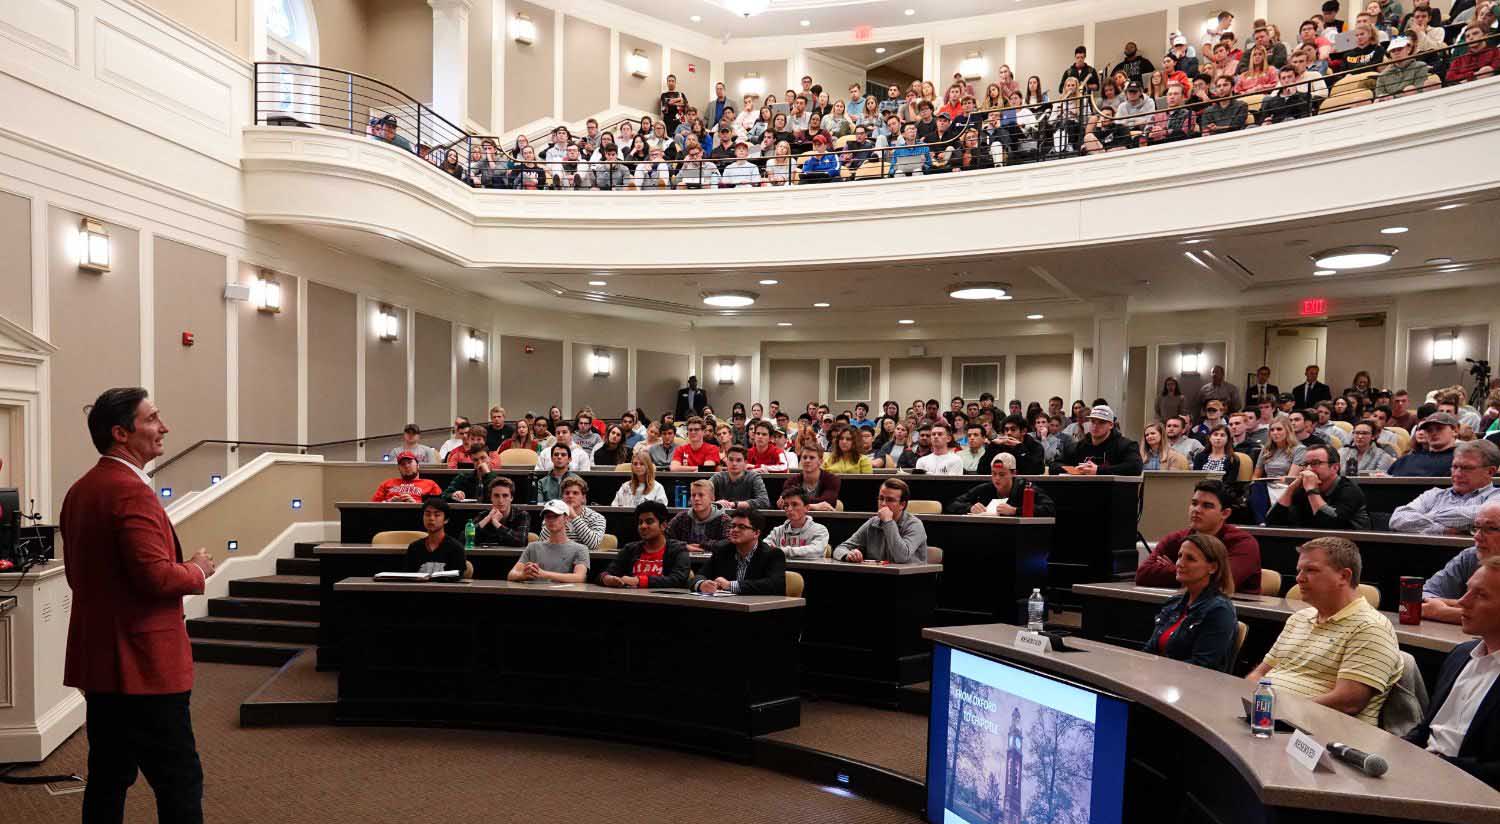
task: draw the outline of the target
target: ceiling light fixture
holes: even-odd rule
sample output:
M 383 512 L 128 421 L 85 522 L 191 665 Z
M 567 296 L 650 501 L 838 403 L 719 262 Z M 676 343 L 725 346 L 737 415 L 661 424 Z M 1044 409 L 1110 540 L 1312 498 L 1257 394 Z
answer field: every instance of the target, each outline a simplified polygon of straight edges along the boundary
M 690 16 L 690 21 L 694 23 L 698 23 L 702 22 L 702 18 L 699 14 Z
M 1443 210 L 1443 211 L 1455 209 L 1460 208 L 1466 204 L 1460 203 L 1450 203 L 1437 207 L 1437 210 Z
M 1382 265 L 1389 262 L 1399 251 L 1397 247 L 1384 245 L 1353 245 L 1326 250 L 1311 256 L 1314 263 L 1321 268 L 1337 270 L 1367 268 Z
M 779 284 L 779 280 L 773 279 L 762 279 L 757 282 L 761 285 L 766 285 L 766 286 Z
M 791 322 L 777 322 L 777 327 L 789 327 L 793 325 Z
M 878 55 L 886 53 L 887 49 L 884 47 L 877 47 L 874 52 Z
M 911 325 L 915 323 L 915 320 L 911 319 L 899 319 L 897 324 L 906 325 Z
M 903 11 L 906 16 L 912 16 L 916 14 L 916 9 L 908 8 Z
M 771 0 L 727 0 L 726 7 L 733 13 L 746 18 L 761 14 L 768 10 Z
M 811 21 L 807 19 L 803 19 L 798 22 L 801 27 L 808 27 L 811 25 Z
M 1035 321 L 1044 319 L 1045 315 L 1038 313 L 1032 313 L 1027 315 L 1026 314 L 1026 319 Z
M 702 302 L 707 305 L 720 308 L 741 308 L 750 306 L 754 304 L 759 295 L 754 292 L 735 290 L 702 293 Z
M 812 305 L 816 308 L 828 308 L 831 304 L 827 302 L 816 302 Z
M 1313 272 L 1313 275 L 1318 277 L 1334 275 L 1337 271 L 1330 269 L 1318 269 Z
M 650 67 L 650 62 L 644 51 L 640 49 L 634 49 L 631 55 L 626 58 L 626 67 L 634 77 L 643 79 L 648 76 Z
M 607 286 L 607 281 L 601 280 L 590 280 L 587 285 L 599 287 Z
M 535 41 L 537 33 L 535 24 L 525 13 L 517 13 L 511 23 L 510 29 L 513 40 L 522 45 L 530 45 Z
M 1426 260 L 1425 264 L 1434 266 L 1447 265 L 1453 263 L 1453 259 L 1446 257 L 1434 257 Z
M 1381 234 L 1388 235 L 1396 235 L 1406 233 L 1409 229 L 1403 226 L 1391 226 L 1393 227 L 1388 227 L 1381 230 Z
M 954 285 L 949 289 L 948 294 L 951 298 L 962 300 L 1004 300 L 1009 298 L 1010 284 L 1001 282 L 969 282 Z

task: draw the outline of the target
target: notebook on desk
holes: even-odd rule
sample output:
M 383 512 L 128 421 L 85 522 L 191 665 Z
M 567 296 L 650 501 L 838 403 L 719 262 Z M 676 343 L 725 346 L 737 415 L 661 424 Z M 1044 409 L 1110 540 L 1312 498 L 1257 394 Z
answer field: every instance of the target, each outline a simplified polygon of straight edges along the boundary
M 462 572 L 458 570 L 446 570 L 433 572 L 400 572 L 394 571 L 376 573 L 372 578 L 376 581 L 395 581 L 456 582 L 462 579 Z

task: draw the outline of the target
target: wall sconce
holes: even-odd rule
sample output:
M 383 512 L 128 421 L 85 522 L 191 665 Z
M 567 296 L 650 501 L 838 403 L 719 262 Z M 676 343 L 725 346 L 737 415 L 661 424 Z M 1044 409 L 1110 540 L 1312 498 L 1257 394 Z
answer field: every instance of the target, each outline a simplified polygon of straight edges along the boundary
M 966 54 L 965 59 L 960 63 L 959 72 L 967 79 L 978 79 L 986 75 L 987 66 L 981 52 L 976 50 Z
M 739 92 L 741 96 L 749 95 L 764 96 L 765 92 L 765 81 L 758 72 L 751 72 L 746 74 L 739 84 Z
M 517 13 L 511 22 L 511 35 L 514 41 L 521 45 L 532 45 L 536 38 L 536 25 L 525 13 Z
M 592 371 L 594 377 L 608 377 L 612 371 L 612 357 L 607 351 L 595 349 L 590 357 L 590 363 Z
M 1455 364 L 1459 353 L 1459 344 L 1453 331 L 1446 330 L 1434 334 L 1432 342 L 1432 354 L 1431 359 L 1433 364 Z
M 396 341 L 399 337 L 399 322 L 396 309 L 388 306 L 382 306 L 377 315 L 377 330 L 380 340 L 387 341 Z
M 627 57 L 626 62 L 626 67 L 634 77 L 643 79 L 648 76 L 650 65 L 649 60 L 644 52 L 639 49 L 634 49 L 632 54 Z
M 110 271 L 110 246 L 108 233 L 102 223 L 85 217 L 82 221 L 78 236 L 79 268 L 88 271 L 101 273 Z
M 1190 353 L 1185 352 L 1179 355 L 1179 373 L 1185 375 L 1198 375 L 1201 367 L 1201 353 L 1196 352 Z
M 259 312 L 274 314 L 280 312 L 282 307 L 281 285 L 269 273 L 261 273 L 251 287 L 251 301 Z
M 737 381 L 739 377 L 739 368 L 737 364 L 734 360 L 720 360 L 716 366 L 715 371 L 716 382 L 720 385 L 734 385 Z
M 464 344 L 464 349 L 465 355 L 470 362 L 475 363 L 482 362 L 486 348 L 484 340 L 476 334 L 471 331 Z

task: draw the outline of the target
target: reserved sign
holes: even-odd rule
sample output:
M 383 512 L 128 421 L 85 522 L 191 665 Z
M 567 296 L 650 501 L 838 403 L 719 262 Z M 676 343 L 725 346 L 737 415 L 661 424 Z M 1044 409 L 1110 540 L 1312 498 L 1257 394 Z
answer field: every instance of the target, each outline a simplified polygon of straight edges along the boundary
M 1309 771 L 1315 771 L 1325 752 L 1326 747 L 1298 728 L 1293 734 L 1288 744 L 1286 751 L 1295 764 Z
M 1036 654 L 1045 655 L 1049 654 L 1052 650 L 1050 638 L 1032 631 L 1021 631 L 1016 634 L 1013 643 L 1014 648 L 1031 652 Z

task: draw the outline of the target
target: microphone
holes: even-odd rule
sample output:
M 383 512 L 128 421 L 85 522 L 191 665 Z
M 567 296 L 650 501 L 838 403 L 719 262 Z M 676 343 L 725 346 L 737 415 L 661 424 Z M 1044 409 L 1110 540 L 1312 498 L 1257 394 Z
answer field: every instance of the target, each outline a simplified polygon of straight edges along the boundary
M 1371 754 L 1339 742 L 1331 742 L 1327 747 L 1327 751 L 1336 758 L 1352 766 L 1371 777 L 1380 777 L 1388 771 L 1390 765 L 1382 756 Z

